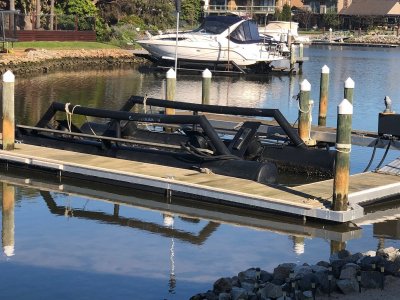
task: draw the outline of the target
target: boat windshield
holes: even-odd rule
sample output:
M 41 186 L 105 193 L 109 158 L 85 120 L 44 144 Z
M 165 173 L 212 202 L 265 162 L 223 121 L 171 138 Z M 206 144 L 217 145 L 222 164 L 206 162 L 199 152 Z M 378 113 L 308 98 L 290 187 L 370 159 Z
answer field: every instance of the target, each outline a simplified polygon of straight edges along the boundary
M 239 17 L 235 16 L 210 16 L 206 18 L 205 18 L 203 22 L 200 27 L 193 31 L 198 32 L 202 32 L 215 34 L 219 34 L 223 32 L 228 29 L 228 28 L 234 24 L 243 20 Z
M 258 28 L 255 22 L 250 20 L 247 20 L 239 25 L 230 35 L 230 39 L 238 43 L 253 43 L 258 42 L 260 41 L 260 37 L 259 33 Z

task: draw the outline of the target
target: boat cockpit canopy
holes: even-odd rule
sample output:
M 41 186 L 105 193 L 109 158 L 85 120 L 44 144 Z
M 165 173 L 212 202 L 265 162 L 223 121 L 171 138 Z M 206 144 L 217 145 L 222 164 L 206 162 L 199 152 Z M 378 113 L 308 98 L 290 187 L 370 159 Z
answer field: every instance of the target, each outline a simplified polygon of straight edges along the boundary
M 202 32 L 215 34 L 219 34 L 223 32 L 229 28 L 231 26 L 243 20 L 243 19 L 237 16 L 207 16 L 203 21 L 199 28 L 198 28 L 194 31 L 198 32 Z
M 225 31 L 231 26 L 239 22 L 242 22 L 239 26 L 229 33 L 229 38 L 233 41 L 239 43 L 250 43 L 259 42 L 260 38 L 257 25 L 254 21 L 250 20 L 246 20 L 243 22 L 243 19 L 237 16 L 210 16 L 205 18 L 203 22 L 199 28 L 194 31 L 215 34 L 220 34 Z
M 230 35 L 230 39 L 235 42 L 238 43 L 253 43 L 258 42 L 260 41 L 260 37 L 259 33 L 258 28 L 255 22 L 251 20 L 246 20 L 246 21 L 240 24 Z

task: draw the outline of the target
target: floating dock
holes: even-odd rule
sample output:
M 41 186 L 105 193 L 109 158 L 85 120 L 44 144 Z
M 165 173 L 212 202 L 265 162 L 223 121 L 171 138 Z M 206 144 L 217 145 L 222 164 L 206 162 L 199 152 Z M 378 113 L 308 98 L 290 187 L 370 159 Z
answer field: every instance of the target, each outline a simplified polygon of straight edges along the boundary
M 297 186 L 291 188 L 278 185 L 265 185 L 253 181 L 209 173 L 132 161 L 43 147 L 24 144 L 15 144 L 15 149 L 10 151 L 0 150 L 0 160 L 8 164 L 17 164 L 24 167 L 44 169 L 57 172 L 61 178 L 65 176 L 87 178 L 100 182 L 105 182 L 116 185 L 164 192 L 168 195 L 182 196 L 202 201 L 205 200 L 229 205 L 294 215 L 305 218 L 312 218 L 341 223 L 355 220 L 364 216 L 363 209 L 360 204 L 394 196 L 400 193 L 400 184 L 399 177 L 390 173 L 364 173 L 350 176 L 349 200 L 350 204 L 348 211 L 330 211 L 333 181 L 329 180 Z

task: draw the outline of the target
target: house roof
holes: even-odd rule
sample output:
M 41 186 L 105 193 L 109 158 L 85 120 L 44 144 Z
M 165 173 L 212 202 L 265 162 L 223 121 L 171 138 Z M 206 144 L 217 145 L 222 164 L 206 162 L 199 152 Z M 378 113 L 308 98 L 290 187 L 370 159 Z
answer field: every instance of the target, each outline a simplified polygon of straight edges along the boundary
M 349 15 L 370 16 L 381 16 L 400 15 L 400 4 L 398 0 L 353 0 L 349 7 L 340 11 L 339 14 L 344 15 Z

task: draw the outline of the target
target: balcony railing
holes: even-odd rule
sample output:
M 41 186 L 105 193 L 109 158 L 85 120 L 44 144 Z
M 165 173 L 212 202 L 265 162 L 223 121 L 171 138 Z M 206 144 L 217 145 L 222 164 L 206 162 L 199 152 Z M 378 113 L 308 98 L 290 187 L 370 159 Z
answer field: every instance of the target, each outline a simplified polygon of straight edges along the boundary
M 232 12 L 240 14 L 245 14 L 249 15 L 254 14 L 271 14 L 275 13 L 276 7 L 277 6 L 237 6 L 233 7 L 229 5 L 208 5 L 207 9 L 206 10 L 207 13 L 219 13 Z

